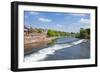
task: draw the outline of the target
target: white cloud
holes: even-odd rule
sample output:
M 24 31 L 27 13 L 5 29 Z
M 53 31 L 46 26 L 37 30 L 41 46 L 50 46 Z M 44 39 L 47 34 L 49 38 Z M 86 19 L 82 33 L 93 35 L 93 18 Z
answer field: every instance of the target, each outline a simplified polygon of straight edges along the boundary
M 86 14 L 80 14 L 76 13 L 78 14 L 75 13 L 70 15 L 75 16 L 86 16 Z
M 39 18 L 39 21 L 46 22 L 51 22 L 53 20 L 46 18 L 41 18 L 43 17 Z
M 90 19 L 86 19 L 82 18 L 79 20 L 79 23 L 84 24 L 88 24 L 89 25 L 90 23 Z
M 39 13 L 40 12 L 36 12 L 30 11 L 32 12 L 28 12 L 32 15 L 38 15 Z
M 56 26 L 61 28 L 63 26 L 60 24 L 56 24 Z

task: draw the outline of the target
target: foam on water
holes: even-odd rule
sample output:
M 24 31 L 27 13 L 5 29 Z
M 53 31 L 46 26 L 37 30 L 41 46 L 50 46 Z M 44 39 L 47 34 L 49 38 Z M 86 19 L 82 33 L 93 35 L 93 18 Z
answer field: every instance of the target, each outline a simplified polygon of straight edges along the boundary
M 51 55 L 55 53 L 55 51 L 65 48 L 66 48 L 76 45 L 85 41 L 86 40 L 83 39 L 76 41 L 69 44 L 68 43 L 62 44 L 57 44 L 53 46 L 46 48 L 43 49 L 35 53 L 31 54 L 27 56 L 25 56 L 25 62 L 30 62 L 42 60 L 46 58 L 47 57 L 49 56 L 47 55 Z

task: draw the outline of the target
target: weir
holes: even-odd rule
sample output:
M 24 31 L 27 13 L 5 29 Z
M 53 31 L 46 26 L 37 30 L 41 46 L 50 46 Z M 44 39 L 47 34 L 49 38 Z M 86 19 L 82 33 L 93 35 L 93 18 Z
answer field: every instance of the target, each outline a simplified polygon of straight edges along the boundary
M 45 59 L 47 57 L 49 56 L 47 55 L 51 55 L 55 53 L 55 51 L 65 48 L 66 48 L 79 44 L 83 42 L 87 42 L 86 41 L 85 39 L 80 39 L 82 40 L 75 41 L 71 43 L 57 44 L 53 45 L 55 46 L 50 46 L 50 47 L 42 49 L 35 53 L 25 56 L 25 62 L 30 62 L 39 61 Z

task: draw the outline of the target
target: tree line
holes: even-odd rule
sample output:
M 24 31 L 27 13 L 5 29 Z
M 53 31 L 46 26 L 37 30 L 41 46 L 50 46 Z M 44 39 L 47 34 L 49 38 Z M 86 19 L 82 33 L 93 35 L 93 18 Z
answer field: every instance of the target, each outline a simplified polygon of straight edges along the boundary
M 49 29 L 47 33 L 47 34 L 49 37 L 62 36 L 69 36 L 69 33 L 67 32 L 58 31 L 50 29 Z
M 68 36 L 73 37 L 84 39 L 90 39 L 90 28 L 85 29 L 81 28 L 79 33 L 68 32 L 58 31 L 52 29 L 48 29 L 47 32 L 47 36 L 50 37 L 64 36 Z M 37 28 L 33 29 L 32 27 L 30 28 L 29 28 L 28 32 L 31 33 L 35 33 L 33 32 L 38 33 L 43 33 L 45 29 Z
M 69 36 L 70 33 L 66 32 L 58 31 L 52 29 L 48 29 L 47 32 L 47 36 L 50 37 L 63 36 Z M 38 28 L 34 28 L 34 30 L 32 27 L 28 29 L 28 32 L 31 33 L 44 33 L 45 31 L 45 29 Z
M 77 38 L 86 39 L 90 39 L 90 28 L 85 29 L 81 28 L 79 33 L 78 34 L 77 32 L 75 37 Z

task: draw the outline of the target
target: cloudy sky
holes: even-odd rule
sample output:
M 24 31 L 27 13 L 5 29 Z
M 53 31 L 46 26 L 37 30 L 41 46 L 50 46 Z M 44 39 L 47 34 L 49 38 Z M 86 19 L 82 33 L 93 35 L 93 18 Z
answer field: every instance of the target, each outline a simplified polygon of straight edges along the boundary
M 84 14 L 76 13 L 68 13 L 54 12 L 38 12 L 34 11 L 36 12 L 32 11 L 24 11 L 24 25 L 28 27 L 31 26 L 34 28 L 39 28 L 48 29 L 52 29 L 60 31 L 71 32 L 79 32 L 80 28 L 90 28 L 90 14 L 88 14 L 82 13 Z

